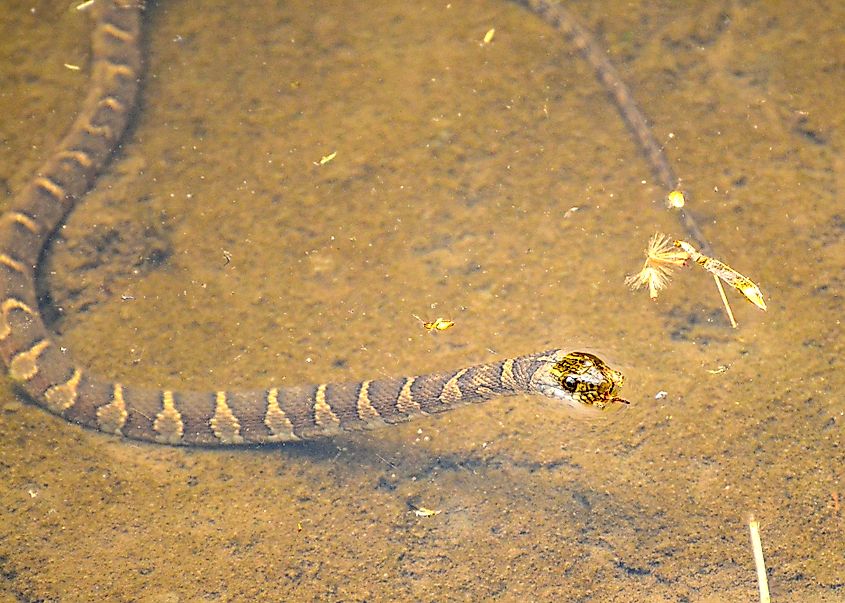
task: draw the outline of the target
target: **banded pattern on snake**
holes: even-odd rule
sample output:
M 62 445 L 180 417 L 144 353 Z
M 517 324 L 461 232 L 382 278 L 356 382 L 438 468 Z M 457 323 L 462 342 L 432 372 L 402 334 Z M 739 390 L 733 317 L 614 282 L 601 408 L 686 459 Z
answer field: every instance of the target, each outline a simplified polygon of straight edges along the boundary
M 90 89 L 77 118 L 58 148 L 0 217 L 0 355 L 11 377 L 36 404 L 74 423 L 130 438 L 174 445 L 230 445 L 290 441 L 389 424 L 501 396 L 541 393 L 575 407 L 602 409 L 624 403 L 617 395 L 624 376 L 590 353 L 555 350 L 464 368 L 453 372 L 410 377 L 380 379 L 348 384 L 323 384 L 242 392 L 219 391 L 200 393 L 150 390 L 102 380 L 75 363 L 69 353 L 57 344 L 41 316 L 34 282 L 41 255 L 52 234 L 90 187 L 110 157 L 124 131 L 136 102 L 141 66 L 139 43 L 142 10 L 138 0 L 98 0 L 94 5 L 93 61 Z M 584 52 L 583 31 L 554 6 L 543 1 L 529 0 L 522 2 L 561 29 Z

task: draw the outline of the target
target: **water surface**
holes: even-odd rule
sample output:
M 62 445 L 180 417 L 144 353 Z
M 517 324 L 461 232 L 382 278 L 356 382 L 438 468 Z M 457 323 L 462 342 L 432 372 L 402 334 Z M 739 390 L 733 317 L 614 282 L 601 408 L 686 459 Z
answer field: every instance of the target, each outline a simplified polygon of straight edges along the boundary
M 523 9 L 507 2 L 409 3 L 205 2 L 152 3 L 144 19 L 146 71 L 140 109 L 120 152 L 51 247 L 43 281 L 60 313 L 53 327 L 84 366 L 123 382 L 195 389 L 254 387 L 428 372 L 561 346 L 596 352 L 626 371 L 631 407 L 604 420 L 581 421 L 540 398 L 511 398 L 380 431 L 306 444 L 247 450 L 184 450 L 127 442 L 71 426 L 28 403 L 6 383 L 0 413 L 0 587 L 8 600 L 324 600 L 751 601 L 758 595 L 746 521 L 752 513 L 760 522 L 774 600 L 837 601 L 844 597 L 842 339 L 844 236 L 842 7 L 809 5 L 800 11 L 768 2 L 568 2 L 601 41 L 653 123 L 719 256 L 761 284 L 769 306 L 767 314 L 732 295 L 739 329 L 728 327 L 710 278 L 690 268 L 678 275 L 657 303 L 624 288 L 624 276 L 638 269 L 646 239 L 657 230 L 685 237 L 613 105 L 560 35 Z M 19 190 L 68 127 L 86 87 L 89 22 L 66 3 L 6 3 L 2 18 L 0 182 L 10 194 Z M 428 335 L 412 315 L 456 320 L 450 331 Z M 417 518 L 418 506 L 441 512 Z

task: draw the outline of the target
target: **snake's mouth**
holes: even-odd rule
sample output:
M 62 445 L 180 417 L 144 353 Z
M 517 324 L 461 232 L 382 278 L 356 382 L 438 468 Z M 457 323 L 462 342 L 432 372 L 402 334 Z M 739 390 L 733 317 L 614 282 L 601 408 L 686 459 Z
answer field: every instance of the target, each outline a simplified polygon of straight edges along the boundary
M 614 396 L 605 401 L 604 406 L 599 409 L 603 412 L 614 412 L 626 407 L 630 405 L 629 401 L 620 397 Z
M 600 410 L 607 411 L 614 411 L 628 406 L 630 402 L 618 396 L 624 382 L 624 375 L 618 371 L 611 369 L 612 374 L 609 379 L 611 382 L 611 387 L 606 393 L 602 402 L 603 406 L 600 406 Z

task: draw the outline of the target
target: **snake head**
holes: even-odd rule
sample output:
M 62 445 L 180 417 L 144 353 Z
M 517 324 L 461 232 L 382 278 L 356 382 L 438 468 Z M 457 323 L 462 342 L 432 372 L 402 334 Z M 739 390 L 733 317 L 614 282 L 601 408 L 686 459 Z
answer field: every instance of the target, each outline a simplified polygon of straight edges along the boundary
M 539 358 L 545 363 L 534 374 L 531 379 L 533 388 L 544 395 L 564 401 L 577 409 L 588 409 L 603 410 L 616 409 L 629 403 L 617 395 L 624 381 L 624 374 L 608 366 L 603 360 L 592 354 L 584 352 L 566 352 L 558 350 Z

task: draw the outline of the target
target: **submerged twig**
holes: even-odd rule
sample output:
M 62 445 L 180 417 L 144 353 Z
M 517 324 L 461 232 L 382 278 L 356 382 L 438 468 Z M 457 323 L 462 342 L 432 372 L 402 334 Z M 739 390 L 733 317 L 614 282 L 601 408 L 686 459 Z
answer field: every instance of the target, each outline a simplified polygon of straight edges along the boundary
M 771 600 L 768 586 L 767 575 L 763 553 L 759 528 L 759 522 L 755 520 L 752 516 L 749 520 L 749 526 L 752 548 L 757 574 L 758 585 L 761 603 L 770 603 Z

